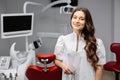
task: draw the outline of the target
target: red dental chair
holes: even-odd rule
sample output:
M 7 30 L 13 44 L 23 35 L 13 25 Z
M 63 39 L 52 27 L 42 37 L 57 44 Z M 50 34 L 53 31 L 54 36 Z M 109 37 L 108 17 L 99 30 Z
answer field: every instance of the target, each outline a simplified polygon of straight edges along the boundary
M 55 59 L 55 55 L 53 54 L 37 54 L 36 57 L 38 58 L 39 62 L 43 63 L 44 65 L 44 67 L 43 67 L 36 65 L 31 65 L 27 68 L 26 72 L 26 76 L 28 79 L 29 80 L 62 80 L 62 69 L 55 65 L 49 67 L 46 65 L 54 61 Z
M 111 51 L 114 53 L 115 53 L 116 57 L 116 61 L 111 61 L 106 63 L 103 67 L 105 70 L 109 71 L 113 71 L 115 74 L 115 80 L 120 80 L 119 78 L 120 68 L 120 43 L 112 43 L 110 47 Z

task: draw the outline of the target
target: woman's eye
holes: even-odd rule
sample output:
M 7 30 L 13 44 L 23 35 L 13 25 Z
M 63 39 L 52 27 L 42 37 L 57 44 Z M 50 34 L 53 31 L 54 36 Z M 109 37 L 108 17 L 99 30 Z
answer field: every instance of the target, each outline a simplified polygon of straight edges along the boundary
M 85 18 L 81 17 L 80 16 L 79 20 L 85 20 Z
M 83 17 L 81 20 L 85 20 Z
M 73 19 L 76 19 L 78 17 L 73 17 Z

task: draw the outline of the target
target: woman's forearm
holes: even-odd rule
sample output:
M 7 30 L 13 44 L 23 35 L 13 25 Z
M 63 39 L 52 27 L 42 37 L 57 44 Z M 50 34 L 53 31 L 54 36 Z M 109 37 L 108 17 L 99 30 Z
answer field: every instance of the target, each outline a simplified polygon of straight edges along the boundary
M 97 66 L 99 67 L 97 68 L 95 77 L 96 79 L 94 80 L 102 80 L 102 67 L 101 66 Z
M 54 62 L 55 64 L 61 68 L 62 68 L 62 61 L 56 59 Z
M 95 80 L 102 80 L 102 67 L 100 66 L 98 66 L 97 70 L 96 68 Z
M 61 69 L 65 72 L 63 73 L 70 74 L 74 74 L 74 72 L 65 64 L 61 61 L 56 59 L 55 62 L 55 64 L 61 68 L 63 68 Z

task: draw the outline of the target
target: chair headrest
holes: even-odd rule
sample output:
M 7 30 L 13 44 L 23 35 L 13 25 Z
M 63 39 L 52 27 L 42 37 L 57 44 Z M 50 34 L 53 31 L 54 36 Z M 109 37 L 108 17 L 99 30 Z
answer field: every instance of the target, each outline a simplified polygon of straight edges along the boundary
M 41 60 L 44 59 L 48 59 L 47 64 L 48 64 L 55 60 L 55 56 L 56 58 L 55 54 L 51 53 L 47 54 L 43 54 L 39 53 L 40 54 L 36 54 L 36 56 L 41 63 L 45 63 Z
M 119 62 L 120 62 L 120 43 L 112 43 L 110 47 L 111 51 L 116 54 L 116 61 Z
M 112 43 L 110 47 L 111 51 L 116 53 L 120 52 L 120 43 Z

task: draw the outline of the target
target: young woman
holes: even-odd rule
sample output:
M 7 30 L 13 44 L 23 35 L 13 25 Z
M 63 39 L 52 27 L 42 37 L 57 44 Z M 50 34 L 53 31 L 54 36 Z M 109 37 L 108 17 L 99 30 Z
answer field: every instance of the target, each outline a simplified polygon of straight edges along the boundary
M 61 67 L 63 71 L 62 76 L 62 80 L 101 80 L 102 76 L 102 65 L 106 63 L 106 61 L 105 50 L 104 45 L 102 40 L 95 37 L 95 30 L 91 15 L 88 9 L 84 8 L 76 8 L 73 12 L 71 16 L 70 24 L 73 30 L 73 32 L 67 35 L 62 35 L 59 37 L 55 47 L 55 51 L 54 52 L 56 56 L 55 64 L 60 67 Z

